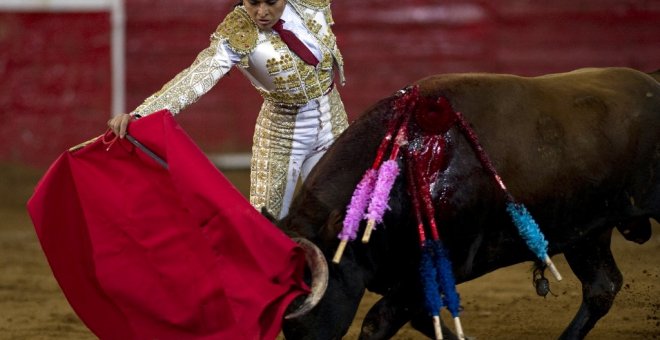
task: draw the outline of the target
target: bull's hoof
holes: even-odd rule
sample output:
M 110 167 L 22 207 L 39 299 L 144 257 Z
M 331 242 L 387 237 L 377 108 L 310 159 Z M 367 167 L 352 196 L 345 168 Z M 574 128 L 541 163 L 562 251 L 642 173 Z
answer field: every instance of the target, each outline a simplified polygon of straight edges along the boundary
M 549 294 L 556 296 L 555 294 L 551 292 L 550 288 L 550 284 L 546 277 L 545 278 L 544 273 L 545 267 L 536 267 L 533 272 L 533 284 L 535 288 L 537 295 L 545 298 Z

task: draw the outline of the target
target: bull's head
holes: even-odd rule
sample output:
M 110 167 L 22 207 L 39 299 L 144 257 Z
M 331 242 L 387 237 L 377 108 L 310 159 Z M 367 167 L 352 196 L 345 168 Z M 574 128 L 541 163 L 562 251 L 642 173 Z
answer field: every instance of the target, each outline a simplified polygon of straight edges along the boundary
M 310 173 L 292 200 L 288 214 L 278 221 L 271 217 L 272 221 L 284 232 L 291 237 L 303 237 L 318 246 L 326 259 L 331 259 L 339 242 L 337 236 L 343 225 L 344 212 L 353 192 L 362 175 L 373 164 L 373 158 L 393 116 L 392 103 L 399 96 L 393 96 L 379 103 L 341 134 Z M 305 316 L 298 312 L 288 316 L 283 325 L 283 330 L 287 339 L 339 339 L 345 335 L 351 324 L 367 285 L 381 268 L 388 273 L 390 264 L 387 260 L 391 254 L 382 254 L 380 249 L 393 249 L 386 247 L 375 247 L 360 244 L 349 245 L 340 264 L 329 266 L 327 274 L 327 289 L 323 296 L 312 293 L 301 308 L 303 312 L 310 311 Z M 406 191 L 399 186 L 395 205 L 397 209 Z M 385 243 L 390 239 L 378 236 L 369 245 Z M 310 307 L 317 303 L 316 307 L 312 311 Z M 312 288 L 317 285 L 315 277 Z
M 345 260 L 341 266 L 329 267 L 327 259 L 336 246 L 336 235 L 341 227 L 342 215 L 338 209 L 326 214 L 324 207 L 315 197 L 306 197 L 309 192 L 305 187 L 294 200 L 293 211 L 279 221 L 262 209 L 262 214 L 274 223 L 281 230 L 300 245 L 305 250 L 307 264 L 309 271 L 305 278 L 311 280 L 311 292 L 308 296 L 295 299 L 288 307 L 282 329 L 287 339 L 338 339 L 346 332 L 352 320 L 364 288 L 361 278 L 349 274 L 357 273 L 351 265 L 349 271 L 344 267 L 352 261 Z M 301 201 L 312 202 L 308 205 L 300 206 Z
M 308 240 L 304 238 L 294 238 L 294 240 L 305 252 L 305 257 L 306 263 L 312 273 L 311 288 L 311 292 L 306 298 L 302 305 L 295 310 L 286 314 L 285 319 L 294 319 L 307 314 L 310 310 L 316 306 L 323 296 L 326 290 L 328 283 L 328 267 L 327 262 L 323 254 L 318 247 Z
M 311 273 L 311 293 L 305 299 L 303 303 L 298 306 L 296 302 L 292 303 L 288 308 L 285 317 L 286 321 L 298 318 L 306 314 L 314 308 L 319 302 L 323 296 L 328 286 L 328 264 L 323 254 L 319 248 L 306 238 L 302 237 L 293 237 L 292 233 L 285 230 L 283 231 L 292 238 L 303 250 L 305 254 L 305 261 Z M 277 219 L 263 206 L 260 213 L 273 223 L 277 225 Z

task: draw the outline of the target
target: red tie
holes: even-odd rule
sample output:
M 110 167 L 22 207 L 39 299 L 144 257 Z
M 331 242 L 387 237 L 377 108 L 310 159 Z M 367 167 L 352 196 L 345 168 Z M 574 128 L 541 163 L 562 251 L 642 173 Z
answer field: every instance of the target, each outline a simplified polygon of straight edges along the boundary
M 292 31 L 283 28 L 284 21 L 280 19 L 272 28 L 276 32 L 279 34 L 281 39 L 289 48 L 292 51 L 306 63 L 310 65 L 316 66 L 320 61 L 314 55 L 298 38 Z

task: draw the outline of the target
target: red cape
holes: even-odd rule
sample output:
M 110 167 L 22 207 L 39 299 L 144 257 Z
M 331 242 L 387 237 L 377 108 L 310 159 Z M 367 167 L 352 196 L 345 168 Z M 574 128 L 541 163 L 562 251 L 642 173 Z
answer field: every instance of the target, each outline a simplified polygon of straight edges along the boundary
M 87 326 L 101 339 L 275 339 L 280 329 L 284 310 L 293 298 L 308 291 L 302 280 L 304 255 L 299 247 L 253 208 L 196 146 L 166 110 L 131 123 L 130 134 L 169 164 L 168 171 L 124 139 L 118 140 L 108 147 L 101 138 L 80 150 L 62 154 L 42 178 L 27 206 L 43 249 L 55 276 L 72 307 Z

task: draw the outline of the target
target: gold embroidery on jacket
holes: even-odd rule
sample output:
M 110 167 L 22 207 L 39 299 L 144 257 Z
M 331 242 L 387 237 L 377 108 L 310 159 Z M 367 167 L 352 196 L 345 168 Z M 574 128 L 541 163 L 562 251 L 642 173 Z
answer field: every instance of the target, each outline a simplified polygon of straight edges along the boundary
M 250 53 L 257 46 L 258 35 L 259 29 L 249 16 L 242 6 L 237 6 L 233 11 L 229 13 L 218 27 L 213 36 L 214 37 L 226 40 L 230 48 L 237 53 L 242 55 Z
M 283 50 L 287 48 L 286 44 L 285 44 L 277 34 L 271 34 L 269 38 L 270 43 L 271 43 L 275 50 Z
M 291 70 L 294 66 L 294 61 L 290 54 L 283 54 L 278 58 L 271 58 L 266 61 L 266 66 L 269 74 L 272 75 L 285 71 Z
M 317 37 L 322 54 L 320 62 L 317 67 L 304 63 L 301 59 L 288 49 L 277 34 L 267 34 L 260 37 L 258 29 L 241 6 L 238 6 L 228 15 L 211 37 L 211 46 L 201 52 L 191 66 L 180 73 L 159 91 L 148 98 L 133 112 L 144 115 L 166 108 L 175 114 L 185 107 L 193 103 L 216 83 L 218 73 L 223 74 L 228 71 L 215 57 L 219 44 L 224 43 L 241 56 L 239 67 L 248 68 L 248 59 L 257 44 L 271 44 L 276 52 L 273 57 L 265 61 L 266 70 L 273 79 L 276 89 L 269 91 L 257 88 L 266 101 L 291 106 L 300 106 L 323 95 L 331 85 L 333 80 L 333 63 L 337 62 L 342 81 L 343 59 L 336 45 L 336 39 L 328 26 L 327 33 L 320 36 L 318 28 L 323 26 L 314 20 L 307 20 L 306 24 L 313 27 L 312 33 Z M 295 5 L 298 1 L 290 1 Z
M 326 50 L 324 50 L 322 59 L 320 63 L 320 68 L 324 70 L 331 69 L 333 68 L 333 58 L 331 53 L 330 53 Z
M 317 10 L 322 10 L 328 8 L 330 5 L 331 0 L 289 0 L 289 1 L 303 6 L 309 8 Z
M 284 105 L 293 106 L 302 106 L 311 100 L 322 96 L 332 83 L 333 58 L 329 49 L 322 44 L 320 44 L 322 55 L 318 68 L 306 63 L 291 51 L 284 44 L 284 49 L 278 51 L 281 57 L 267 60 L 266 65 L 267 70 L 272 77 L 275 88 L 272 92 L 258 89 L 263 98 L 267 101 Z M 278 44 L 281 40 L 279 36 L 275 34 L 268 39 L 272 43 Z M 280 73 L 282 75 L 273 76 Z
M 344 63 L 343 57 L 338 48 L 336 42 L 336 38 L 330 28 L 334 23 L 330 7 L 330 0 L 289 0 L 289 2 L 297 13 L 302 17 L 304 22 L 307 27 L 323 46 L 330 50 L 333 57 L 337 64 L 340 78 L 340 85 L 345 82 L 343 69 Z M 314 13 L 310 13 L 309 11 L 321 11 L 324 15 L 327 26 L 326 34 L 321 34 L 322 29 L 318 31 L 314 31 L 310 26 L 310 20 L 314 19 L 315 15 Z
M 310 18 L 311 19 L 306 20 L 306 24 L 310 31 L 316 35 L 321 31 L 322 27 L 322 25 L 315 20 Z

